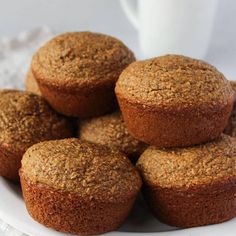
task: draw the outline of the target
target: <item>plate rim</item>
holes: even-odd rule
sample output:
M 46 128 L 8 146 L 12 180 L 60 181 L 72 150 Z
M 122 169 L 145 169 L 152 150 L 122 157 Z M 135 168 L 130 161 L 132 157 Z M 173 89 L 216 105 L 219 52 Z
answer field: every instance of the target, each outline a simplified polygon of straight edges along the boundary
M 106 233 L 106 235 L 114 236 L 117 235 L 127 236 L 130 235 L 147 235 L 153 236 L 151 235 L 168 236 L 198 236 L 200 232 L 202 236 L 208 236 L 212 235 L 216 236 L 218 235 L 222 235 L 222 233 L 227 233 L 227 236 L 235 236 L 234 232 L 236 225 L 236 218 L 219 224 L 208 225 L 204 226 L 191 228 L 181 229 L 171 231 L 155 232 L 128 232 L 114 231 Z M 14 228 L 21 232 L 30 236 L 47 236 L 47 234 L 40 232 L 32 230 L 34 227 L 30 225 L 16 217 L 13 216 L 9 213 L 2 209 L 2 199 L 6 198 L 9 194 L 12 195 L 11 191 L 7 191 L 6 182 L 10 182 L 2 177 L 0 177 L 0 188 L 7 194 L 1 194 L 0 199 L 0 218 L 5 222 Z M 52 231 L 52 236 L 56 235 L 61 236 L 67 236 L 69 235 L 73 236 L 73 234 L 68 234 L 62 233 L 46 227 L 40 224 L 31 218 L 31 217 L 28 213 L 24 203 L 21 198 L 17 200 L 20 201 L 20 207 L 24 210 L 31 221 L 42 227 L 43 231 Z M 234 224 L 234 230 L 231 229 Z M 12 196 L 15 197 L 17 196 Z

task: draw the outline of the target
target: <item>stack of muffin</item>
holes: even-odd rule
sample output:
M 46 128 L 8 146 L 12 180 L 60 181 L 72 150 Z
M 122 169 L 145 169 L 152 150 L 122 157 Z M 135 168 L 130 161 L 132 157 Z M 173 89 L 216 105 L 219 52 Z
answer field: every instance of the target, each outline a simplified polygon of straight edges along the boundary
M 221 134 L 227 124 L 234 102 L 234 92 L 230 84 L 216 68 L 202 61 L 175 55 L 169 55 L 144 61 L 134 62 L 123 71 L 116 85 L 116 94 L 129 132 L 136 138 L 152 145 L 146 149 L 139 159 L 137 165 L 144 182 L 143 192 L 152 212 L 162 221 L 173 226 L 184 227 L 189 227 L 217 223 L 230 219 L 236 215 L 236 181 L 236 139 L 226 135 Z
M 235 95 L 231 85 L 216 68 L 202 61 L 176 55 L 169 55 L 136 62 L 133 53 L 120 41 L 112 37 L 96 33 L 82 32 L 62 34 L 49 41 L 34 54 L 26 82 L 26 87 L 29 92 L 3 90 L 0 94 L 0 119 L 1 137 L 0 174 L 12 180 L 18 180 L 19 170 L 24 199 L 29 213 L 39 223 L 62 232 L 81 234 L 98 234 L 117 229 L 127 217 L 140 190 L 143 181 L 143 194 L 151 210 L 158 219 L 170 225 L 181 227 L 190 227 L 222 222 L 236 216 L 236 139 L 221 133 L 225 130 L 227 134 L 233 135 L 235 111 L 227 125 L 233 106 Z

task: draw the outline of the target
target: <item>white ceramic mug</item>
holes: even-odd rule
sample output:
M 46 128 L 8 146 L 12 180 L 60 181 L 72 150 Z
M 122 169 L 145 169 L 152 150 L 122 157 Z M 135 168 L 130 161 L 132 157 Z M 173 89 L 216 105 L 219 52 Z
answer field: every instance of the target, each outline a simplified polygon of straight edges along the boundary
M 134 3 L 132 0 L 121 0 L 121 3 L 125 12 L 130 20 L 139 32 L 139 40 L 141 49 L 145 57 L 152 57 L 170 53 L 177 54 L 181 54 L 197 58 L 202 58 L 206 55 L 211 36 L 212 31 L 214 24 L 214 20 L 218 4 L 218 0 L 138 0 L 136 9 Z

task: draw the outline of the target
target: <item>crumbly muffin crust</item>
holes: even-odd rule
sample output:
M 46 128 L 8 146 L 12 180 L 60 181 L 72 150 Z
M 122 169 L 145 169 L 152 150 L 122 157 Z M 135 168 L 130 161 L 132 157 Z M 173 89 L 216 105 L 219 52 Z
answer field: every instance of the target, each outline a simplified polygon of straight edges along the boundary
M 145 182 L 152 186 L 158 186 L 164 188 L 187 188 L 195 186 L 201 186 L 225 180 L 236 180 L 236 139 L 222 134 L 221 137 L 214 141 L 201 145 L 187 148 L 177 149 L 159 149 L 153 146 L 148 148 L 142 155 L 138 161 L 137 167 L 141 172 Z
M 31 69 L 29 69 L 29 71 L 27 73 L 25 81 L 25 86 L 27 91 L 40 95 L 41 95 L 41 93 L 38 86 L 37 82 L 33 74 Z
M 84 120 L 80 122 L 79 127 L 78 134 L 79 138 L 95 143 L 108 146 L 108 147 L 115 148 L 119 149 L 132 158 L 141 154 L 147 146 L 142 142 L 132 137 L 129 133 L 127 129 L 121 114 L 119 111 L 103 116 L 95 118 Z
M 99 85 L 105 81 L 114 83 L 123 69 L 135 59 L 133 53 L 120 41 L 110 36 L 96 33 L 86 32 L 75 32 L 71 33 L 67 33 L 57 36 L 41 47 L 33 57 L 32 62 L 32 67 L 33 73 L 38 80 L 39 78 L 41 83 L 50 81 L 51 85 L 57 86 L 59 84 L 64 86 L 64 89 L 69 88 L 76 91 L 86 87 Z
M 10 150 L 14 150 L 25 151 L 27 148 L 36 143 L 45 140 L 56 139 L 68 137 L 72 136 L 72 129 L 68 121 L 62 116 L 57 114 L 46 102 L 42 97 L 28 92 L 12 90 L 0 90 L 0 142 L 1 146 L 7 147 L 11 147 Z
M 138 173 L 127 158 L 121 153 L 117 151 L 114 151 L 104 146 L 98 145 L 73 138 L 71 139 L 57 140 L 44 142 L 34 145 L 28 149 L 23 158 L 21 171 L 25 178 L 29 180 L 31 183 L 42 184 L 46 185 L 54 189 L 74 193 L 84 198 L 104 200 L 105 201 L 118 201 L 122 199 L 128 199 L 134 197 L 137 193 L 141 185 L 141 180 Z
M 140 102 L 147 105 L 160 106 L 168 106 L 181 104 L 181 106 L 194 106 L 197 104 L 207 103 L 208 107 L 211 103 L 213 105 L 221 103 L 223 104 L 227 103 L 229 96 L 233 92 L 229 82 L 225 78 L 217 69 L 206 62 L 178 55 L 167 55 L 147 60 L 134 62 L 125 69 L 120 76 L 116 86 L 116 93 L 121 94 L 133 101 Z

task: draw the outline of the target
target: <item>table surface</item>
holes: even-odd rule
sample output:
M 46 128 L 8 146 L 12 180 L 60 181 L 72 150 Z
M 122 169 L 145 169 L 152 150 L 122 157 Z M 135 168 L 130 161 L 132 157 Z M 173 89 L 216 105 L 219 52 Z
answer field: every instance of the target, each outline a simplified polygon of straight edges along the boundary
M 118 0 L 101 0 L 97 1 L 91 0 L 72 0 L 68 1 L 64 0 L 43 0 L 39 1 L 25 0 L 18 1 L 14 0 L 0 0 L 0 38 L 13 37 L 23 30 L 27 30 L 44 25 L 46 25 L 57 32 L 89 30 L 93 31 L 106 33 L 117 37 L 122 40 L 140 56 L 137 38 L 138 34 L 126 17 L 122 10 Z M 234 24 L 236 16 L 236 0 L 228 0 L 226 1 L 220 1 L 218 12 L 208 53 L 205 59 L 216 66 L 225 74 L 228 79 L 236 80 L 236 28 Z M 1 232 L 0 236 L 3 236 Z

